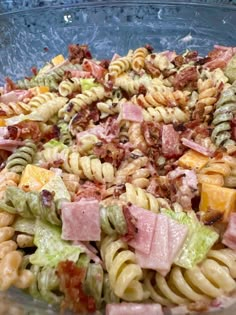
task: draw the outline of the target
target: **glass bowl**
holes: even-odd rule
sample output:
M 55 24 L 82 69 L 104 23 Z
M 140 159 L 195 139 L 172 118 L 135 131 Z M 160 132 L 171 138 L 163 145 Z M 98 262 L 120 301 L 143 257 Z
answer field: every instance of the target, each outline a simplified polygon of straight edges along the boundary
M 0 14 L 0 83 L 2 84 L 6 76 L 16 79 L 20 79 L 29 73 L 32 66 L 40 67 L 54 56 L 60 53 L 66 56 L 68 44 L 73 43 L 88 44 L 94 56 L 102 59 L 111 57 L 115 53 L 124 54 L 131 48 L 135 48 L 149 43 L 157 50 L 175 50 L 182 53 L 187 48 L 198 51 L 203 55 L 212 48 L 214 44 L 230 46 L 236 46 L 236 6 L 230 5 L 224 1 L 203 1 L 199 4 L 195 1 L 182 2 L 178 1 L 108 1 L 65 1 L 22 1 L 26 4 L 21 8 L 17 6 L 18 11 Z M 16 315 L 29 314 L 33 315 L 58 314 L 58 311 L 54 311 L 43 303 L 33 300 L 28 296 L 17 290 L 13 289 L 0 296 L 0 314 Z M 236 313 L 236 305 L 228 309 L 213 314 L 217 315 L 231 315 Z M 33 8 L 36 2 L 44 7 Z M 0 12 L 3 12 L 2 5 L 0 1 Z M 46 6 L 53 3 L 53 7 Z

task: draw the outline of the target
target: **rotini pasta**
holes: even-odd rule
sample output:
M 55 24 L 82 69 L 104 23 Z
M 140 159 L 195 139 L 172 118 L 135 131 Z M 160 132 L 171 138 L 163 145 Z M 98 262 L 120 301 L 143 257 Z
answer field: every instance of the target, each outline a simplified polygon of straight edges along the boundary
M 153 120 L 159 122 L 163 122 L 167 124 L 170 123 L 177 123 L 186 122 L 188 119 L 188 113 L 185 112 L 181 109 L 177 107 L 170 108 L 159 106 L 158 106 L 154 108 L 150 107 L 143 109 L 143 116 L 145 121 L 151 121 Z
M 147 48 L 143 47 L 139 47 L 141 48 L 136 49 L 133 54 L 131 64 L 132 69 L 137 72 L 144 68 L 145 60 L 146 56 L 148 55 L 148 51 Z
M 114 206 L 109 206 L 107 207 L 101 206 L 100 211 L 101 225 L 102 231 L 108 235 L 113 235 L 117 233 L 121 235 L 125 235 L 127 232 L 127 226 L 125 218 L 123 213 L 122 208 L 116 205 L 112 205 Z
M 108 236 L 102 241 L 101 248 L 101 253 L 105 263 L 108 273 L 111 286 L 117 296 L 127 301 L 140 301 L 144 299 L 145 293 L 141 282 L 140 281 L 143 276 L 142 270 L 136 262 L 135 255 L 128 248 L 126 243 L 120 240 L 116 240 L 115 238 Z
M 21 174 L 26 166 L 27 164 L 31 164 L 33 160 L 37 148 L 33 141 L 31 140 L 25 140 L 25 145 L 16 150 L 16 152 L 11 155 L 10 156 L 7 160 L 6 163 L 6 168 L 11 172 L 18 173 L 16 174 Z
M 15 102 L 11 102 L 7 104 L 1 103 L 0 104 L 0 108 L 1 112 L 3 112 L 5 116 L 10 117 L 17 115 L 24 114 L 28 114 L 31 110 L 30 104 L 27 104 L 23 102 L 21 102 L 13 103 Z
M 56 93 L 52 93 L 48 92 L 49 93 L 42 93 L 38 95 L 31 98 L 28 104 L 32 110 L 39 107 L 44 104 L 58 97 Z
M 67 80 L 62 81 L 59 85 L 58 90 L 61 96 L 65 97 L 77 91 L 80 87 L 80 79 L 76 78 L 72 78 Z
M 131 58 L 127 56 L 126 57 L 120 58 L 117 59 L 111 62 L 109 66 L 108 70 L 111 75 L 112 76 L 116 77 L 122 73 L 130 69 L 131 65 Z

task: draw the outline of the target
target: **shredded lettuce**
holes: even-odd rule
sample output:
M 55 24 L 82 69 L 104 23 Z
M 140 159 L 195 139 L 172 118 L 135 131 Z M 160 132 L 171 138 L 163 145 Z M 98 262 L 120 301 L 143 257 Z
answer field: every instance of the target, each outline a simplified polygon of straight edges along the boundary
M 57 175 L 56 175 L 50 179 L 49 182 L 44 185 L 41 189 L 41 191 L 43 190 L 47 190 L 53 193 L 54 193 L 54 199 L 55 201 L 59 200 L 64 199 L 68 201 L 71 201 L 71 197 L 61 177 Z
M 101 84 L 99 84 L 95 82 L 94 83 L 94 78 L 89 78 L 85 79 L 80 79 L 80 81 L 82 92 L 83 94 L 86 90 L 90 90 L 91 88 L 99 86 Z
M 45 149 L 48 148 L 54 148 L 56 147 L 62 149 L 69 148 L 61 142 L 57 140 L 53 139 L 51 139 L 51 140 L 44 144 L 43 146 Z
M 208 252 L 217 240 L 219 236 L 218 233 L 211 228 L 203 225 L 201 222 L 199 222 L 194 212 L 190 212 L 186 213 L 182 212 L 175 212 L 171 210 L 164 209 L 163 208 L 161 212 L 182 224 L 187 225 L 189 230 L 188 235 L 186 239 L 182 249 L 179 254 L 175 260 L 175 264 L 179 266 L 184 268 L 189 269 L 193 267 L 200 262 L 205 258 Z
M 58 227 L 37 219 L 35 227 L 35 232 L 34 243 L 37 247 L 35 253 L 30 256 L 30 264 L 37 265 L 43 267 L 47 266 L 50 267 L 56 267 L 60 261 L 70 260 L 74 262 L 77 262 L 81 253 L 83 252 L 83 249 L 79 246 L 72 245 L 68 242 L 61 239 L 61 229 Z

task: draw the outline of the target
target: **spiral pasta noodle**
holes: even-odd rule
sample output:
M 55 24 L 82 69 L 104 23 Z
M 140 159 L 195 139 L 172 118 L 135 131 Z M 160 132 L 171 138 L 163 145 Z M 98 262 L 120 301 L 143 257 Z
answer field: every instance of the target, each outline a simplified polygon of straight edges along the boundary
M 150 62 L 156 67 L 162 71 L 167 70 L 174 68 L 174 66 L 164 54 L 160 53 L 155 53 L 148 55 L 146 58 L 146 60 Z
M 140 301 L 144 299 L 145 293 L 141 282 L 139 281 L 142 279 L 143 275 L 142 269 L 140 267 L 136 262 L 135 254 L 129 250 L 127 244 L 121 240 L 117 240 L 113 237 L 108 236 L 104 238 L 101 244 L 101 254 L 108 272 L 111 287 L 116 295 L 126 301 Z
M 166 107 L 158 106 L 154 108 L 150 107 L 143 109 L 143 116 L 145 121 L 151 121 L 153 120 L 157 122 L 163 122 L 167 124 L 170 123 L 177 123 L 186 122 L 188 119 L 188 114 L 179 108 L 177 107 L 170 108 Z
M 48 92 L 46 93 L 42 93 L 38 95 L 31 98 L 28 104 L 32 110 L 39 107 L 45 103 L 46 103 L 58 97 L 56 93 L 52 93 Z
M 136 49 L 133 54 L 131 64 L 132 69 L 137 72 L 144 68 L 145 60 L 145 59 L 148 54 L 148 50 L 144 47 L 139 47 L 141 48 Z
M 79 188 L 79 181 L 80 179 L 78 175 L 74 174 L 62 173 L 62 179 L 66 187 L 72 198 L 74 197 L 77 192 Z
M 14 172 L 18 174 L 21 174 L 27 165 L 32 163 L 37 148 L 33 141 L 31 140 L 25 140 L 25 145 L 19 148 L 7 159 L 6 163 L 6 167 L 10 172 Z
M 60 120 L 57 125 L 58 125 L 58 126 L 60 130 L 60 141 L 64 144 L 68 146 L 72 144 L 72 136 L 70 132 L 67 124 L 62 120 Z
M 28 218 L 33 218 L 38 217 L 55 225 L 61 225 L 61 221 L 58 214 L 58 207 L 57 203 L 53 200 L 53 196 L 47 191 L 43 191 L 39 193 L 37 192 L 25 192 L 17 187 L 8 187 L 5 192 L 4 200 L 0 201 L 0 209 L 1 209 L 11 214 L 18 214 L 23 217 Z M 47 199 L 50 199 L 50 202 L 47 202 Z
M 101 183 L 110 183 L 114 181 L 115 171 L 115 170 L 111 163 L 105 162 L 106 163 L 101 163 L 101 161 L 97 158 L 95 158 L 87 156 L 84 156 L 80 158 L 80 166 L 84 176 L 90 180 L 94 180 Z
M 114 205 L 110 206 L 106 206 L 108 207 L 101 206 L 100 208 L 100 212 L 101 228 L 104 233 L 108 235 L 115 235 L 116 233 L 121 235 L 125 235 L 127 232 L 127 226 L 125 218 L 121 207 L 117 205 Z
M 67 103 L 61 110 L 60 109 L 58 114 L 60 118 L 62 118 L 67 122 L 77 113 L 85 106 L 89 105 L 96 101 L 103 100 L 101 99 L 105 98 L 106 93 L 104 87 L 100 86 L 96 87 L 94 87 L 89 90 L 87 90 L 83 93 L 82 94 L 78 94 L 76 97 L 71 99 L 69 103 Z
M 161 207 L 165 208 L 169 208 L 170 206 L 168 202 L 168 201 L 163 198 L 156 198 L 151 194 L 147 192 L 143 189 L 139 187 L 137 187 L 129 183 L 126 183 L 125 186 L 126 188 L 126 192 L 122 195 L 120 196 L 121 200 L 125 200 L 126 202 L 130 202 L 133 204 L 156 213 L 158 213 L 159 212 Z
M 173 92 L 171 91 L 167 91 L 162 92 L 157 91 L 153 91 L 145 95 L 141 94 L 132 98 L 131 101 L 140 106 L 146 108 L 152 107 L 167 106 L 172 107 L 177 106 L 183 108 L 187 107 L 188 99 L 188 94 L 190 94 L 186 91 L 183 91 L 177 90 Z
M 21 102 L 13 103 L 15 102 L 11 102 L 7 104 L 1 103 L 0 104 L 0 111 L 5 113 L 3 114 L 8 117 L 11 117 L 17 115 L 30 113 L 31 109 L 30 105 L 23 102 Z
M 188 304 L 189 302 L 206 301 L 220 296 L 224 293 L 230 293 L 236 288 L 235 275 L 236 268 L 235 266 L 236 254 L 232 250 L 226 249 L 220 250 L 211 250 L 208 255 L 208 256 L 200 265 L 188 270 L 184 270 L 177 266 L 173 267 L 167 279 L 158 273 L 148 272 L 144 280 L 146 287 L 149 291 L 152 299 L 156 302 L 166 305 L 175 304 L 179 305 L 184 304 Z
M 56 91 L 58 88 L 58 84 L 56 80 L 52 77 L 35 77 L 30 80 L 26 79 L 20 80 L 17 82 L 17 85 L 19 89 L 28 89 L 33 88 L 39 86 L 46 86 L 48 87 L 50 91 Z
M 34 119 L 46 122 L 51 118 L 66 104 L 67 100 L 67 98 L 62 97 L 58 97 L 54 99 L 47 102 L 43 104 L 32 112 L 29 116 L 29 118 L 34 120 Z
M 212 122 L 214 128 L 212 132 L 211 137 L 212 140 L 216 145 L 218 147 L 222 146 L 226 148 L 231 146 L 235 146 L 235 142 L 231 137 L 231 128 L 230 123 L 233 118 L 233 114 L 236 110 L 236 92 L 234 87 L 231 87 L 224 91 L 223 92 L 220 98 L 216 104 L 216 109 L 214 113 L 214 118 Z
M 79 79 L 75 77 L 70 79 L 64 80 L 59 84 L 58 90 L 60 95 L 64 97 L 65 97 L 71 94 L 76 91 L 80 88 L 80 79 Z
M 119 102 L 114 102 L 114 100 L 108 99 L 107 101 L 103 102 L 98 102 L 96 106 L 101 113 L 101 118 L 104 118 L 110 115 L 115 115 L 119 113 L 120 111 L 120 105 L 121 105 L 123 101 L 122 100 Z
M 131 58 L 127 56 L 125 57 L 119 58 L 111 62 L 108 69 L 110 75 L 116 77 L 122 73 L 125 72 L 130 69 L 131 65 Z
M 141 129 L 141 125 L 138 123 L 134 123 L 136 122 L 132 123 L 129 126 L 127 134 L 130 142 L 133 146 L 139 149 L 143 152 L 145 152 L 147 148 L 147 145 Z
M 20 180 L 20 176 L 17 173 L 8 171 L 5 169 L 1 171 L 0 176 L 0 201 L 4 195 L 5 191 L 8 186 L 18 186 Z

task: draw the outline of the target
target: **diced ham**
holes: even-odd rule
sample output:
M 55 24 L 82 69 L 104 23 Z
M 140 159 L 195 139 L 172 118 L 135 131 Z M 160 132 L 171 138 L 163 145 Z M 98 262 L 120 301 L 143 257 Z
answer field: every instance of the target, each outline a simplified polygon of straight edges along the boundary
M 194 170 L 189 170 L 183 169 L 179 167 L 174 170 L 168 173 L 168 179 L 169 179 L 173 180 L 179 177 L 182 177 L 182 181 L 183 185 L 186 185 L 190 187 L 195 190 L 199 187 L 197 187 L 198 183 L 197 176 Z
M 213 155 L 214 157 L 214 151 L 211 150 L 201 145 L 200 145 L 193 141 L 186 138 L 182 138 L 181 140 L 184 146 L 185 146 L 194 150 L 195 151 L 196 151 L 206 156 L 212 157 Z
M 86 71 L 90 72 L 95 79 L 99 80 L 104 76 L 106 69 L 101 66 L 97 64 L 93 61 L 92 60 L 84 59 L 82 65 L 83 70 Z
M 118 118 L 119 122 L 121 120 L 126 120 L 136 122 L 140 122 L 140 124 L 143 120 L 143 116 L 141 107 L 132 103 L 133 102 L 125 102 L 127 103 L 123 103 L 121 107 L 121 111 Z
M 236 250 L 236 213 L 234 213 L 230 215 L 228 226 L 226 231 L 224 235 L 223 234 L 223 239 L 222 243 L 229 247 L 230 248 L 234 250 Z
M 24 145 L 24 141 L 11 140 L 7 139 L 0 139 L 0 150 L 10 151 L 11 152 L 15 151 L 16 148 L 20 146 Z
M 175 58 L 177 55 L 175 51 L 168 51 L 168 50 L 163 52 L 160 54 L 166 56 L 169 61 L 172 62 Z
M 15 94 L 16 93 L 18 101 L 22 101 L 27 98 L 31 98 L 32 96 L 33 95 L 31 90 L 14 90 Z
M 168 124 L 170 125 L 163 125 L 162 128 L 162 151 L 163 155 L 167 158 L 171 158 L 180 156 L 182 153 L 180 141 L 180 137 L 177 131 L 176 132 L 172 124 Z
M 118 304 L 107 304 L 106 309 L 106 315 L 163 315 L 163 313 L 162 308 L 160 304 L 147 304 L 129 303 L 122 303 Z
M 100 223 L 99 202 L 95 199 L 88 199 L 84 198 L 77 202 L 64 202 L 62 205 L 62 239 L 74 241 L 99 241 L 101 232 Z
M 129 209 L 132 215 L 136 220 L 137 234 L 136 232 L 135 238 L 128 242 L 130 246 L 143 253 L 148 254 L 150 253 L 152 241 L 156 224 L 157 217 L 154 213 L 139 207 L 132 205 Z
M 81 78 L 91 78 L 91 76 L 92 76 L 90 72 L 86 71 L 78 70 L 69 70 L 68 72 L 70 73 L 72 77 Z
M 122 57 L 118 54 L 116 53 L 115 53 L 112 58 L 111 61 L 112 62 Z
M 9 104 L 11 102 L 17 102 L 18 100 L 17 93 L 16 95 L 15 91 L 10 91 L 12 92 L 9 92 L 5 94 L 1 95 L 0 99 L 0 103 L 1 102 L 5 104 Z
M 137 259 L 138 264 L 143 268 L 151 269 L 156 270 L 165 275 L 169 270 L 167 269 L 171 264 L 169 258 L 169 246 L 168 219 L 166 215 L 159 214 L 157 217 L 156 225 L 151 246 L 150 252 L 149 254 L 145 254 L 139 250 L 135 251 Z
M 213 70 L 217 68 L 224 68 L 233 56 L 235 53 L 235 47 L 228 47 L 216 45 L 214 46 L 214 50 L 209 53 L 210 61 L 205 63 L 203 66 L 205 68 L 209 68 L 207 69 Z
M 164 276 L 170 271 L 172 263 L 173 263 L 178 253 L 182 247 L 187 235 L 188 231 L 187 226 L 180 224 L 166 216 L 162 214 L 156 214 L 157 218 L 156 225 L 152 242 L 150 252 L 148 255 L 143 253 L 139 250 L 136 250 L 136 254 L 137 260 L 139 264 L 142 268 L 146 268 L 156 270 Z

